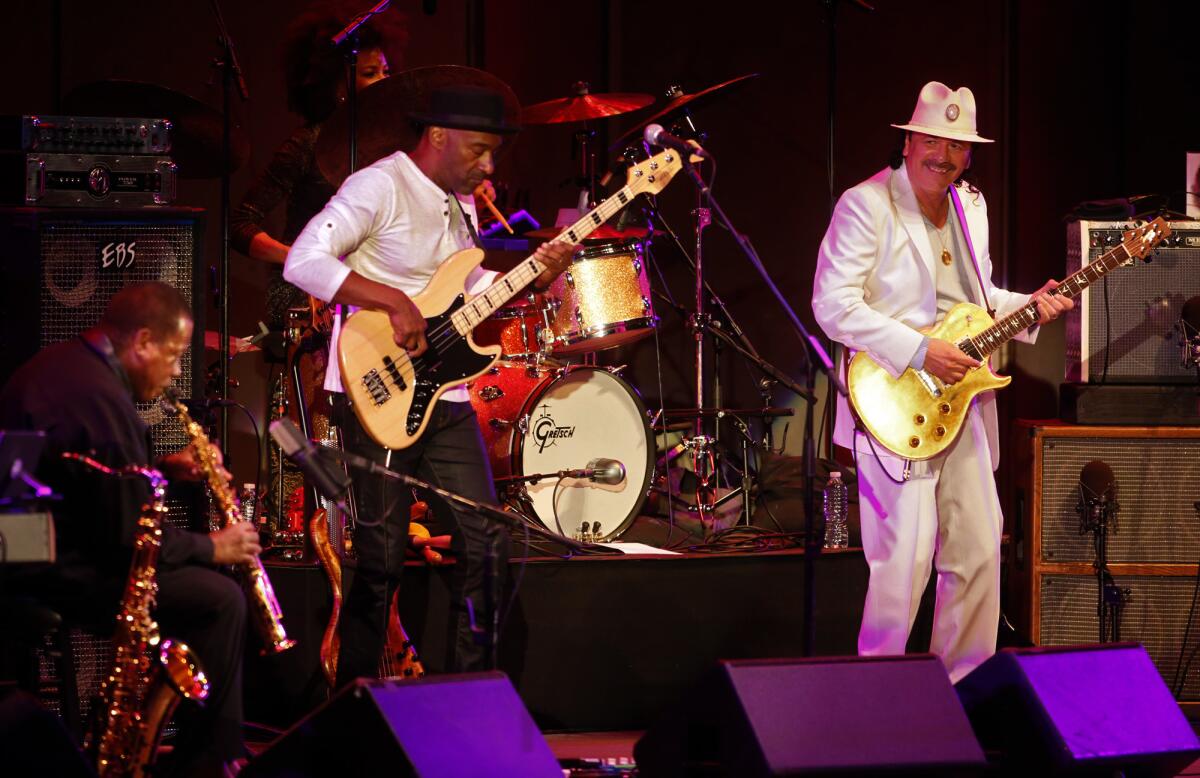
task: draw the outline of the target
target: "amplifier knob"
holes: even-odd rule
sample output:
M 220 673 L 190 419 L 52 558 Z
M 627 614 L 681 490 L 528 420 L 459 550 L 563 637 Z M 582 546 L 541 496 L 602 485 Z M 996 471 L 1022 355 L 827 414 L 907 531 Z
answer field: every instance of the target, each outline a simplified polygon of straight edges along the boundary
M 103 197 L 109 193 L 111 186 L 111 175 L 109 170 L 105 167 L 101 165 L 97 165 L 89 171 L 88 176 L 87 187 L 90 194 L 97 197 Z

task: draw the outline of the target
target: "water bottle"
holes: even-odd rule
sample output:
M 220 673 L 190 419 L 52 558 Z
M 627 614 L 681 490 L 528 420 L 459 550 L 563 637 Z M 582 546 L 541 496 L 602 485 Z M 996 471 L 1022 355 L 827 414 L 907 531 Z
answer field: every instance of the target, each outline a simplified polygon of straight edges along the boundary
M 824 490 L 823 499 L 823 508 L 825 520 L 824 548 L 846 548 L 848 544 L 848 499 L 846 485 L 842 482 L 840 471 L 832 471 L 830 475 Z

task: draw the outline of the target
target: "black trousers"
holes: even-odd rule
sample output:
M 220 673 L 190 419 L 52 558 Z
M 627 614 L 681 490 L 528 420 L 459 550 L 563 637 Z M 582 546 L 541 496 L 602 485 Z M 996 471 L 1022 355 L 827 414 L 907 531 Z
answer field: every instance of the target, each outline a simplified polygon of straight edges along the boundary
M 160 570 L 156 616 L 162 637 L 186 642 L 196 655 L 210 683 L 209 697 L 201 707 L 184 700 L 177 710 L 178 733 L 173 752 L 163 766 L 167 775 L 210 775 L 222 764 L 244 755 L 242 732 L 243 712 L 242 673 L 246 625 L 246 604 L 243 589 L 234 579 L 214 569 L 193 565 Z
M 358 521 L 353 535 L 357 564 L 354 580 L 344 599 L 339 631 L 341 642 L 337 680 L 339 687 L 359 676 L 376 677 L 386 635 L 388 606 L 400 583 L 407 541 L 412 489 L 400 483 L 356 470 L 352 474 Z M 335 406 L 335 419 L 342 427 L 346 449 L 400 472 L 480 502 L 496 503 L 491 470 L 474 410 L 468 402 L 436 402 L 426 432 L 411 448 L 391 452 L 370 439 L 342 397 Z M 507 531 L 485 517 L 450 503 L 454 521 L 452 548 L 457 560 L 452 576 L 451 653 L 446 662 L 449 671 L 463 672 L 487 669 L 487 651 L 471 629 L 473 612 L 476 628 L 486 630 L 494 611 L 489 609 L 490 600 L 500 601 L 509 552 Z M 489 544 L 496 550 L 494 574 L 486 573 Z M 490 598 L 484 580 L 492 581 Z

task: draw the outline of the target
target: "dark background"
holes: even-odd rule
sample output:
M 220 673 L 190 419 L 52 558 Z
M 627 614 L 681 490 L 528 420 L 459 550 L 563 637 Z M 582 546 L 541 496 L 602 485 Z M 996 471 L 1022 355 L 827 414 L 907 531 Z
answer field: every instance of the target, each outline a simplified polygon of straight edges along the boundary
M 508 82 L 525 105 L 567 95 L 574 80 L 590 81 L 593 91 L 661 92 L 672 83 L 690 93 L 739 75 L 761 74 L 698 108 L 694 114 L 721 166 L 715 192 L 735 224 L 753 240 L 772 277 L 808 326 L 814 255 L 826 225 L 832 196 L 880 169 L 900 137 L 888 124 L 907 120 L 919 89 L 929 79 L 974 89 L 981 133 L 999 142 L 976 150 L 974 172 L 989 201 L 996 281 L 1025 292 L 1064 271 L 1066 211 L 1081 200 L 1163 192 L 1182 210 L 1185 151 L 1196 146 L 1196 38 L 1200 4 L 1185 2 L 975 2 L 876 0 L 873 13 L 852 2 L 809 0 L 783 3 L 455 0 L 421 3 L 397 0 L 392 5 L 409 34 L 394 69 L 440 63 L 480 65 Z M 0 113 L 52 112 L 61 96 L 79 84 L 104 77 L 153 81 L 220 106 L 220 81 L 211 65 L 218 51 L 212 5 L 195 0 L 170 3 L 58 0 L 7 7 Z M 286 111 L 280 62 L 282 29 L 303 5 L 286 0 L 220 3 L 251 95 L 232 112 L 251 143 L 252 158 L 232 177 L 235 202 L 300 120 Z M 711 281 L 764 356 L 795 377 L 803 375 L 801 346 L 774 300 L 726 234 L 712 227 L 703 244 Z M 526 205 L 544 224 L 575 200 L 571 124 L 529 128 L 502 161 L 496 177 L 512 204 Z M 691 342 L 674 312 L 661 305 L 657 360 L 654 339 L 603 356 L 605 363 L 631 365 L 628 377 L 656 405 L 660 379 L 670 406 L 691 404 Z M 1062 322 L 1046 328 L 1037 347 L 1015 346 L 1005 354 L 1005 370 L 1019 377 L 1001 400 L 1006 416 L 1053 417 L 1063 369 Z M 231 331 L 243 335 L 256 331 L 266 274 L 260 264 L 232 254 Z M 178 203 L 210 209 L 206 264 L 219 262 L 218 182 L 184 181 Z M 235 358 L 236 398 L 262 413 L 266 369 L 258 355 Z M 691 245 L 693 187 L 681 178 L 659 200 L 684 242 Z M 727 401 L 755 404 L 751 371 L 734 359 L 723 360 Z M 688 271 L 677 255 L 665 248 L 657 255 L 674 295 L 685 303 L 691 293 Z M 239 476 L 252 472 L 253 443 L 243 423 L 233 422 L 232 459 Z M 597 126 L 604 146 L 645 114 L 633 114 Z M 786 447 L 798 451 L 799 424 L 793 422 Z M 830 145 L 828 111 L 836 98 L 835 129 Z M 787 392 L 776 390 L 776 403 L 798 405 Z

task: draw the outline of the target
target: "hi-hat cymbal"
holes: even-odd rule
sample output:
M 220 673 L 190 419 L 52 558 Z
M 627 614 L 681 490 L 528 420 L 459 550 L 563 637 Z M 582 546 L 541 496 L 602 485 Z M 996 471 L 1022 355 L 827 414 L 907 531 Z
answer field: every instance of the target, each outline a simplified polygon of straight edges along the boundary
M 410 119 L 410 113 L 428 111 L 431 92 L 441 87 L 459 85 L 483 86 L 504 95 L 506 121 L 517 125 L 520 112 L 519 103 L 511 88 L 498 78 L 485 71 L 463 66 L 437 65 L 406 70 L 374 83 L 357 94 L 357 169 L 365 167 L 397 151 L 412 151 L 421 137 Z M 316 158 L 322 174 L 335 186 L 339 186 L 349 173 L 349 111 L 344 105 L 323 124 L 316 145 Z
M 585 121 L 619 115 L 639 109 L 651 104 L 654 98 L 650 95 L 637 93 L 622 93 L 590 94 L 585 91 L 581 94 L 547 101 L 528 106 L 522 110 L 522 121 L 527 124 L 548 124 L 579 121 Z
M 221 112 L 191 96 L 156 84 L 125 80 L 106 80 L 85 84 L 76 88 L 63 99 L 63 112 L 84 116 L 101 116 L 165 118 L 172 122 L 170 155 L 179 167 L 179 177 L 190 179 L 217 177 L 221 175 L 223 125 Z M 231 128 L 231 142 L 229 172 L 235 172 L 249 157 L 249 142 L 243 129 L 235 122 Z
M 760 75 L 753 73 L 737 77 L 715 85 L 693 94 L 686 94 L 677 90 L 671 95 L 663 106 L 648 118 L 638 123 L 618 139 L 609 149 L 612 150 L 626 144 L 643 130 L 646 126 L 672 114 L 688 106 L 693 106 L 698 101 L 711 97 L 713 94 Z

